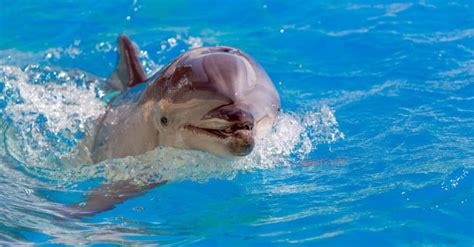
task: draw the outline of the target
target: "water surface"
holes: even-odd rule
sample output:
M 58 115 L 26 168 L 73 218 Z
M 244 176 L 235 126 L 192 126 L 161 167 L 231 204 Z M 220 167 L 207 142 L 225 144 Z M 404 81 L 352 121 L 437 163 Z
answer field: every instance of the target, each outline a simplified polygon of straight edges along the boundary
M 471 1 L 409 1 L 405 2 L 347 1 L 183 1 L 0 1 L 0 105 L 1 122 L 0 183 L 0 243 L 13 245 L 35 243 L 75 245 L 97 243 L 109 244 L 234 245 L 288 244 L 319 245 L 409 245 L 472 246 L 474 242 L 473 204 L 474 186 L 474 7 Z M 104 95 L 99 86 L 113 70 L 116 60 L 115 42 L 118 34 L 127 34 L 141 48 L 141 58 L 148 73 L 158 69 L 183 52 L 193 47 L 223 45 L 235 46 L 252 55 L 269 73 L 281 95 L 283 111 L 272 135 L 259 144 L 251 156 L 232 161 L 226 161 L 201 152 L 159 149 L 143 157 L 109 161 L 97 165 L 75 164 L 63 161 L 75 156 L 75 147 L 84 137 L 88 125 L 105 111 Z M 60 215 L 57 210 L 62 205 L 81 202 L 85 192 L 99 185 L 138 176 L 147 182 L 165 179 L 172 181 L 89 219 L 71 219 Z

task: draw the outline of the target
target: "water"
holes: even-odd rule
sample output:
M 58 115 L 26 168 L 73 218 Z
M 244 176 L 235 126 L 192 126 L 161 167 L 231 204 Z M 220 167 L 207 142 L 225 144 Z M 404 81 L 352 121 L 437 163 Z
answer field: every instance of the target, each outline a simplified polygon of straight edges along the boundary
M 0 107 L 1 121 L 0 184 L 0 244 L 15 245 L 33 243 L 73 245 L 99 243 L 105 244 L 234 245 L 290 244 L 317 245 L 411 245 L 472 246 L 474 242 L 473 204 L 474 186 L 474 7 L 471 1 L 374 2 L 292 1 L 157 1 L 16 1 L 0 0 Z M 76 147 L 87 131 L 88 127 L 104 110 L 106 100 L 99 86 L 110 73 L 116 62 L 115 41 L 120 33 L 128 34 L 141 48 L 141 57 L 148 73 L 156 70 L 187 49 L 202 46 L 225 45 L 238 47 L 253 56 L 269 73 L 280 93 L 284 111 L 270 136 L 249 157 L 228 161 L 201 152 L 160 149 L 144 156 L 104 162 L 96 165 L 76 164 L 70 160 L 79 157 Z M 102 184 L 129 178 L 140 178 L 144 183 L 165 179 L 170 182 L 94 217 L 78 219 L 64 217 L 56 211 L 61 205 L 81 202 L 85 192 Z

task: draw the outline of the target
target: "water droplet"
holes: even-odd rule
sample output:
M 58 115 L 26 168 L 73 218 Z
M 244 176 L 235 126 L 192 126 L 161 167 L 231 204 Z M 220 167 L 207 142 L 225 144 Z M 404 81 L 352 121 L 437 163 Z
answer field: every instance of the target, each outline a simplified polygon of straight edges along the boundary
M 285 31 L 282 27 L 280 30 L 280 33 L 284 33 Z
M 127 16 L 126 19 L 127 21 L 131 20 L 131 16 Z
M 169 47 L 175 47 L 177 44 L 177 40 L 174 38 L 170 38 L 167 40 L 169 45 L 171 46 Z
M 102 90 L 98 90 L 98 94 L 99 98 L 103 98 L 105 96 L 105 92 Z
M 96 48 L 97 51 L 102 52 L 110 52 L 108 51 L 112 50 L 112 45 L 108 42 L 100 42 L 98 43 L 97 43 L 95 48 Z
M 203 46 L 203 42 L 201 38 L 199 37 L 194 37 L 190 36 L 189 38 L 185 40 L 185 43 L 191 46 L 191 48 L 196 48 L 201 47 Z

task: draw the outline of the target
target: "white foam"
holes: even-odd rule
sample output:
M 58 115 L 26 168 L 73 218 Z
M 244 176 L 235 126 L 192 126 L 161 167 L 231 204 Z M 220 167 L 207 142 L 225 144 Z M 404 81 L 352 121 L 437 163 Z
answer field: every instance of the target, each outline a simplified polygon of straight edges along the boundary
M 257 141 L 256 146 L 251 154 L 244 157 L 229 159 L 220 158 L 205 152 L 161 147 L 140 156 L 106 161 L 92 165 L 83 160 L 84 164 L 67 163 L 71 157 L 77 155 L 76 145 L 82 141 L 76 134 L 87 132 L 92 124 L 105 110 L 105 104 L 98 99 L 99 92 L 96 84 L 90 84 L 86 74 L 78 71 L 73 72 L 36 65 L 30 66 L 23 70 L 13 66 L 0 66 L 0 78 L 5 84 L 4 92 L 1 96 L 7 103 L 4 113 L 12 120 L 7 135 L 7 144 L 10 154 L 24 163 L 26 169 L 38 176 L 46 176 L 63 185 L 93 178 L 102 178 L 110 182 L 127 179 L 135 179 L 145 183 L 163 180 L 173 180 L 190 179 L 196 181 L 206 181 L 211 178 L 233 178 L 237 173 L 290 165 L 301 162 L 322 143 L 331 143 L 345 137 L 339 128 L 333 110 L 325 104 L 318 108 L 297 112 L 285 112 L 280 115 L 271 133 L 267 137 Z
M 4 113 L 12 122 L 9 133 L 10 137 L 16 140 L 15 146 L 21 149 L 14 151 L 21 154 L 22 159 L 31 165 L 40 165 L 46 161 L 45 157 L 62 157 L 65 151 L 70 151 L 74 149 L 73 145 L 79 141 L 74 135 L 85 132 L 90 123 L 104 112 L 105 106 L 96 96 L 96 88 L 94 83 L 89 84 L 87 76 L 76 71 L 70 73 L 66 71 L 52 69 L 48 67 L 30 66 L 23 70 L 17 67 L 9 66 L 0 66 L 0 77 L 5 84 L 5 92 L 1 96 L 7 103 Z
M 68 177 L 68 181 L 79 178 L 97 177 L 104 178 L 110 182 L 122 180 L 134 179 L 139 182 L 149 183 L 163 180 L 172 181 L 186 179 L 203 182 L 211 178 L 230 179 L 240 172 L 248 172 L 261 169 L 268 169 L 283 166 L 288 166 L 303 162 L 308 155 L 316 149 L 317 145 L 324 143 L 331 143 L 344 138 L 343 133 L 339 131 L 337 122 L 331 109 L 324 105 L 320 110 L 298 113 L 281 113 L 270 135 L 256 143 L 256 147 L 250 155 L 231 159 L 220 158 L 208 153 L 194 150 L 182 150 L 166 147 L 159 148 L 140 156 L 106 161 L 98 164 L 75 169 L 73 177 Z

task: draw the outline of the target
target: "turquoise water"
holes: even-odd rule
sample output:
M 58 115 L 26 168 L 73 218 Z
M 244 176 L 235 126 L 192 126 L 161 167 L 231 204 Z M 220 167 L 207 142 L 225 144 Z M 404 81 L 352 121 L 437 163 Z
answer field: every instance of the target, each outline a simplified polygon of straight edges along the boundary
M 70 245 L 87 244 L 237 245 L 290 244 L 312 245 L 395 246 L 403 245 L 470 246 L 474 245 L 474 106 L 474 6 L 472 1 L 421 1 L 417 2 L 367 1 L 183 1 L 0 1 L 0 112 L 2 116 L 0 152 L 0 246 L 33 243 Z M 72 162 L 89 125 L 103 112 L 105 105 L 100 85 L 111 72 L 116 62 L 115 41 L 119 34 L 126 34 L 139 45 L 143 62 L 149 74 L 191 47 L 222 45 L 236 46 L 250 54 L 261 63 L 273 80 L 281 95 L 283 112 L 271 136 L 258 145 L 254 153 L 243 159 L 228 161 L 201 152 L 159 149 L 144 157 L 102 162 L 96 165 Z M 147 183 L 164 178 L 170 182 L 93 217 L 78 219 L 64 217 L 56 210 L 63 205 L 81 202 L 86 192 L 102 184 L 138 176 Z

